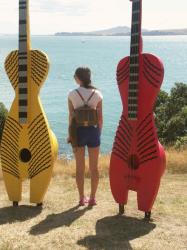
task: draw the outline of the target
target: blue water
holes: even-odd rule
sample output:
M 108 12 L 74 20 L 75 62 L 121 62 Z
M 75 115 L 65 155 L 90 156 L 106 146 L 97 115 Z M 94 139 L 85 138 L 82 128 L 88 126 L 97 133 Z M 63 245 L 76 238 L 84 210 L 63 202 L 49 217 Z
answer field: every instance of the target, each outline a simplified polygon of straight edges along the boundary
M 32 39 L 32 48 L 42 50 L 48 54 L 51 64 L 49 75 L 41 91 L 41 97 L 44 108 L 47 114 L 48 119 L 53 130 L 57 136 L 59 142 L 61 154 L 71 155 L 71 147 L 66 144 L 66 140 L 68 127 L 67 102 L 67 95 L 70 89 L 76 88 L 73 78 L 74 70 L 81 65 L 87 65 L 92 69 L 93 75 L 93 80 L 96 86 L 103 92 L 104 98 L 104 128 L 102 138 L 102 145 L 101 149 L 102 153 L 110 152 L 117 124 L 122 110 L 120 97 L 118 91 L 115 78 L 116 65 L 121 58 L 129 54 L 129 44 L 130 42 L 128 37 L 65 37 L 43 36 L 34 36 Z M 165 66 L 165 77 L 162 89 L 169 91 L 175 82 L 183 82 L 187 83 L 187 36 L 182 36 L 170 37 L 144 37 L 144 51 L 152 53 L 161 57 Z M 16 36 L 0 36 L 0 99 L 9 109 L 14 97 L 14 92 L 5 73 L 3 65 L 5 58 L 9 52 L 18 47 Z

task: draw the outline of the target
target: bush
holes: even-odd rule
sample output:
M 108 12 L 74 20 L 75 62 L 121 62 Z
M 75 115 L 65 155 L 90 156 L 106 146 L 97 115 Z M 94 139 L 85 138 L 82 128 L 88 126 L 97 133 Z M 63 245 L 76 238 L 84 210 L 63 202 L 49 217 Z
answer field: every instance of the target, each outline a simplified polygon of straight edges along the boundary
M 170 95 L 166 92 L 161 90 L 157 100 L 155 108 L 156 118 L 156 123 L 158 130 L 158 134 L 160 141 L 166 145 L 174 146 L 177 148 L 183 147 L 187 142 L 186 137 L 187 139 L 187 84 L 181 83 L 176 83 L 172 89 Z
M 174 148 L 177 150 L 182 150 L 180 149 L 184 150 L 187 149 L 187 136 L 183 137 L 178 137 L 177 141 L 175 143 Z
M 4 126 L 5 122 L 8 112 L 4 104 L 2 103 L 0 103 L 0 139 L 1 141 Z

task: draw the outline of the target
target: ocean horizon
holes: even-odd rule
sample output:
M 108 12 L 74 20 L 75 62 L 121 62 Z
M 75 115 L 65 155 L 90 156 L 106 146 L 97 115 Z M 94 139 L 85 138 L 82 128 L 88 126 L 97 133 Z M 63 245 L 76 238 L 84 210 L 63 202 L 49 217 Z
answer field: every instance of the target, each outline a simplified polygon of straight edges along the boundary
M 130 37 L 106 36 L 74 36 L 34 35 L 32 38 L 32 48 L 42 50 L 49 56 L 50 64 L 50 69 L 48 77 L 41 90 L 41 99 L 51 127 L 57 137 L 59 144 L 59 153 L 64 156 L 70 158 L 72 157 L 72 151 L 71 146 L 66 143 L 66 139 L 68 130 L 68 115 L 67 98 L 69 91 L 77 87 L 74 81 L 73 77 L 75 69 L 81 65 L 85 65 L 91 68 L 93 76 L 93 84 L 102 91 L 104 98 L 103 104 L 104 108 L 104 125 L 102 137 L 101 153 L 105 154 L 111 151 L 115 133 L 122 110 L 122 105 L 115 77 L 116 67 L 120 59 L 129 55 L 130 49 Z M 168 92 L 173 87 L 175 82 L 182 82 L 187 83 L 187 62 L 186 58 L 187 52 L 187 36 L 147 36 L 143 38 L 144 44 L 143 52 L 155 54 L 160 57 L 164 63 L 165 71 L 165 77 L 163 82 L 162 89 Z M 7 55 L 13 50 L 18 49 L 18 39 L 17 35 L 0 35 L 0 102 L 3 102 L 9 110 L 14 97 L 14 91 L 9 81 L 4 68 L 4 62 Z

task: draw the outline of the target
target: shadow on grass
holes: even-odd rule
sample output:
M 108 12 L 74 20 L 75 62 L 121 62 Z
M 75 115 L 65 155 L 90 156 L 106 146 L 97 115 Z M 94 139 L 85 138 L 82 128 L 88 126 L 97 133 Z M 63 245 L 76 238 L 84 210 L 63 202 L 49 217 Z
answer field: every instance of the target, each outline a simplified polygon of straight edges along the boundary
M 41 213 L 42 209 L 41 207 L 37 207 L 31 206 L 21 205 L 23 206 L 15 207 L 8 207 L 0 208 L 0 225 L 2 225 L 8 223 L 12 223 L 18 221 L 20 222 L 25 221 L 36 216 Z
M 70 226 L 73 222 L 79 218 L 84 215 L 84 213 L 90 209 L 89 207 L 86 207 L 82 209 L 77 209 L 80 207 L 76 206 L 64 212 L 57 214 L 52 214 L 47 216 L 46 219 L 42 221 L 38 224 L 32 227 L 30 231 L 30 234 L 33 235 L 45 234 L 46 233 L 53 229 L 64 226 Z
M 130 244 L 131 240 L 135 239 L 147 234 L 153 230 L 156 226 L 154 223 L 149 223 L 142 220 L 130 217 L 121 216 L 114 216 L 110 217 L 106 217 L 97 221 L 96 226 L 96 235 L 94 236 L 88 236 L 82 239 L 77 242 L 79 246 L 80 245 L 84 246 L 88 249 L 91 250 L 102 249 L 109 250 L 118 249 L 131 250 L 132 248 Z

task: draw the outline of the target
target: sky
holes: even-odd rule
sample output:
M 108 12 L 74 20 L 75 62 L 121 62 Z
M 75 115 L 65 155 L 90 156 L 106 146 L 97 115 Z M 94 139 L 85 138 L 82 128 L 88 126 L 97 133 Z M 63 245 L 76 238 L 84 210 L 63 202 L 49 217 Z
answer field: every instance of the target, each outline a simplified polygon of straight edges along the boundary
M 100 30 L 117 26 L 130 26 L 131 18 L 131 2 L 128 0 L 30 0 L 31 31 L 33 35 L 52 34 L 56 32 L 89 31 Z M 164 29 L 183 28 L 187 28 L 187 0 L 143 0 L 143 29 Z M 18 0 L 0 0 L 0 34 L 13 34 L 17 33 L 18 27 Z

